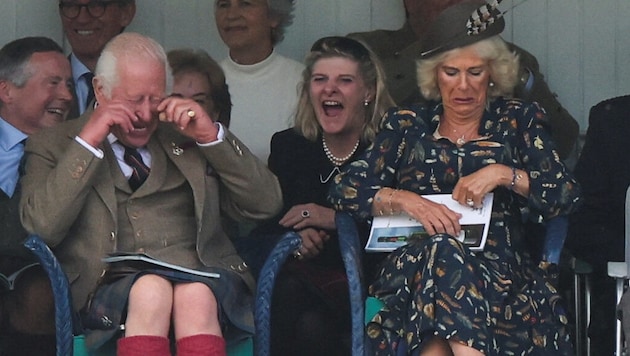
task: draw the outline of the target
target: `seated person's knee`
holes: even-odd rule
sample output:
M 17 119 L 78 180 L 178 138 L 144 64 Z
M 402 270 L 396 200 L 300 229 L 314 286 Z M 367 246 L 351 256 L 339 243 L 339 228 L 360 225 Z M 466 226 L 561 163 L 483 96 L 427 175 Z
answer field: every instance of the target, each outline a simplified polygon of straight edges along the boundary
M 138 278 L 131 288 L 129 295 L 128 312 L 125 324 L 126 336 L 131 336 L 137 334 L 167 336 L 170 326 L 171 312 L 173 305 L 173 287 L 171 282 L 157 275 L 147 274 Z
M 176 338 L 184 337 L 197 334 L 204 334 L 221 335 L 221 329 L 218 317 L 219 311 L 218 303 L 214 294 L 208 286 L 202 283 L 182 283 L 176 285 L 174 289 L 174 297 L 173 316 L 175 328 Z

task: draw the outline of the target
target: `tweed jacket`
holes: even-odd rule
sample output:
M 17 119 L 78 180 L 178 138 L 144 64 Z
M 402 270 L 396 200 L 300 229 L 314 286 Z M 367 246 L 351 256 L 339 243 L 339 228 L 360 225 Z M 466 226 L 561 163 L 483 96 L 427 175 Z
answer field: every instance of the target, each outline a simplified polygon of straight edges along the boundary
M 417 39 L 409 24 L 405 24 L 400 30 L 378 30 L 360 33 L 352 33 L 347 36 L 361 41 L 370 47 L 379 58 L 383 64 L 386 74 L 387 87 L 395 102 L 399 105 L 407 105 L 423 100 L 419 91 L 416 78 L 416 61 L 419 57 L 421 45 L 421 40 Z M 565 159 L 574 151 L 579 130 L 577 122 L 558 101 L 555 94 L 550 90 L 539 70 L 539 65 L 535 57 L 525 50 L 511 43 L 508 43 L 510 50 L 518 54 L 520 67 L 519 77 L 520 81 L 514 91 L 514 97 L 527 101 L 536 101 L 544 108 L 549 118 L 553 138 L 561 158 Z
M 30 232 L 39 234 L 53 250 L 70 280 L 74 306 L 77 310 L 84 304 L 88 295 L 94 288 L 105 266 L 99 259 L 115 251 L 119 236 L 118 209 L 113 176 L 112 167 L 107 161 L 107 155 L 114 155 L 108 142 L 100 146 L 106 157 L 100 160 L 74 139 L 89 118 L 92 112 L 87 112 L 81 118 L 63 123 L 33 135 L 26 146 L 27 162 L 22 182 L 23 193 L 20 208 L 24 227 Z M 185 178 L 192 189 L 197 236 L 196 249 L 200 262 L 206 266 L 223 268 L 237 272 L 250 289 L 254 290 L 255 281 L 221 226 L 221 214 L 227 214 L 232 218 L 241 221 L 267 219 L 278 213 L 282 205 L 281 191 L 276 178 L 242 143 L 227 130 L 223 142 L 207 147 L 198 146 L 194 141 L 175 132 L 169 125 L 161 123 L 152 137 Z M 156 212 L 151 217 L 157 224 L 162 217 Z M 159 208 L 164 215 L 164 205 Z M 173 226 L 174 233 L 179 227 Z

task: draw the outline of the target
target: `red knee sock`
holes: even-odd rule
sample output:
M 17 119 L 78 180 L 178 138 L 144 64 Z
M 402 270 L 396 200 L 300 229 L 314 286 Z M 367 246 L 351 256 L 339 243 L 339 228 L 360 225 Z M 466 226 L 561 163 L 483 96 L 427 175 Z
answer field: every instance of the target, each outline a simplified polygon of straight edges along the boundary
M 140 335 L 134 336 L 120 338 L 117 343 L 117 356 L 143 356 L 147 355 L 156 356 L 171 356 L 169 342 L 168 338 L 157 336 Z
M 177 342 L 177 356 L 226 356 L 226 347 L 225 340 L 220 336 L 208 334 L 199 334 L 181 338 Z

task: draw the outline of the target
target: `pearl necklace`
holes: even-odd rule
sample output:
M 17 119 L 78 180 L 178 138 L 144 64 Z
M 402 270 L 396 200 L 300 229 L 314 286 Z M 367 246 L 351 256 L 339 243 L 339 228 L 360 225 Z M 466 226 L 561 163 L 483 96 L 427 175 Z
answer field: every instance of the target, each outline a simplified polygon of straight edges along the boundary
M 358 148 L 360 141 L 360 139 L 357 140 L 353 148 L 349 154 L 345 156 L 340 158 L 333 155 L 328 146 L 326 142 L 326 140 L 324 136 L 322 136 L 323 149 L 327 157 L 333 165 L 337 166 L 341 166 L 342 165 L 355 153 Z

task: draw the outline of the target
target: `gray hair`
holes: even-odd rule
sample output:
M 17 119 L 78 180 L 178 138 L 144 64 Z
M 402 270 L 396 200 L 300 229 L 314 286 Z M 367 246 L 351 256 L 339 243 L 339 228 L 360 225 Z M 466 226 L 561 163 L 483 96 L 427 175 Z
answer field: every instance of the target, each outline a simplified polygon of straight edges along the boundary
M 517 83 L 519 64 L 518 55 L 510 51 L 507 45 L 500 36 L 496 35 L 472 44 L 468 47 L 474 48 L 479 56 L 489 63 L 490 80 L 493 85 L 489 86 L 487 96 L 489 101 L 501 96 L 512 96 L 513 90 Z M 438 85 L 437 74 L 437 69 L 447 57 L 457 53 L 462 48 L 456 48 L 426 59 L 417 60 L 417 71 L 418 85 L 424 98 L 431 100 L 441 100 L 441 95 Z
M 168 93 L 172 84 L 172 75 L 168 65 L 167 56 L 162 46 L 157 42 L 150 38 L 137 33 L 127 32 L 118 35 L 108 42 L 101 54 L 97 63 L 95 71 L 95 77 L 99 78 L 103 86 L 103 92 L 106 97 L 111 98 L 112 89 L 119 83 L 118 68 L 118 60 L 126 58 L 139 58 L 151 61 L 158 61 L 163 66 L 166 77 L 165 89 Z
M 34 53 L 49 52 L 56 52 L 63 54 L 63 50 L 56 42 L 49 38 L 45 37 L 25 37 L 10 42 L 0 49 L 0 80 L 5 80 L 10 82 L 17 87 L 23 87 L 33 74 L 33 70 L 30 66 L 30 59 Z
M 293 20 L 294 0 L 267 0 L 269 11 L 270 17 L 278 21 L 278 26 L 272 30 L 271 39 L 274 46 L 279 43 L 284 39 L 284 35 L 286 28 L 292 24 Z

